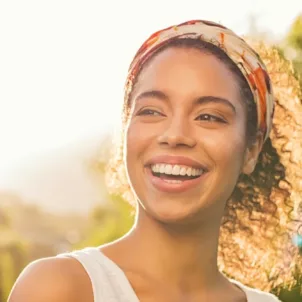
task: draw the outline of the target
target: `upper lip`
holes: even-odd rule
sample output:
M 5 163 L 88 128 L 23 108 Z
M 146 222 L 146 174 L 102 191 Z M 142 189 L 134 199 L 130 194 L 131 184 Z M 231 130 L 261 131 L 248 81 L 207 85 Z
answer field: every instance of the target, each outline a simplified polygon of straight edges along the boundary
M 181 156 L 160 155 L 152 158 L 146 162 L 146 166 L 150 166 L 156 164 L 162 163 L 164 164 L 179 165 L 183 165 L 191 167 L 198 169 L 203 169 L 204 171 L 208 171 L 207 167 L 199 162 L 195 160 L 188 157 L 182 156 Z

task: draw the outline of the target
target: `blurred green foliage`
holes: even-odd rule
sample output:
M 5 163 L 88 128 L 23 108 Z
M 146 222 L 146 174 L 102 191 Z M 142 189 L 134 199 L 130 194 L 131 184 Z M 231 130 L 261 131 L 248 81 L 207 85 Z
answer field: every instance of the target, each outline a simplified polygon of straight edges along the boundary
M 74 244 L 84 239 L 87 232 L 88 219 L 79 215 L 64 215 L 48 213 L 43 211 L 36 206 L 27 204 L 16 195 L 5 192 L 0 192 L 0 302 L 6 301 L 13 285 L 20 273 L 27 264 L 39 258 L 52 256 L 56 254 L 71 250 Z
M 285 40 L 286 44 L 285 48 L 286 48 L 288 55 L 289 53 L 289 58 L 293 63 L 294 68 L 298 77 L 299 77 L 300 83 L 301 85 L 302 83 L 302 14 L 300 14 L 295 20 L 292 25 L 289 31 Z
M 287 39 L 290 46 L 298 50 L 302 51 L 302 14 L 300 15 L 299 15 L 293 23 L 289 32 L 287 36 Z
M 95 208 L 90 215 L 88 233 L 87 231 L 88 236 L 82 241 L 75 245 L 74 246 L 75 249 L 80 249 L 89 246 L 97 246 L 101 244 L 107 243 L 117 239 L 121 237 L 130 230 L 134 222 L 134 215 L 132 214 L 133 210 L 131 206 L 123 200 L 120 196 L 116 195 L 109 195 L 108 201 L 105 205 L 101 205 Z

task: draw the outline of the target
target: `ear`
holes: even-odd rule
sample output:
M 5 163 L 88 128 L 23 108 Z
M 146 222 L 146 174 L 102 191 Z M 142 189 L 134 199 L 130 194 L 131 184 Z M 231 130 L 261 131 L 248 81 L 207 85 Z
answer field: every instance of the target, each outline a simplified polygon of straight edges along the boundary
M 243 166 L 242 171 L 245 174 L 251 174 L 254 170 L 260 153 L 263 145 L 263 134 L 260 132 L 258 132 L 257 135 L 255 142 L 252 145 L 248 146 L 245 153 Z

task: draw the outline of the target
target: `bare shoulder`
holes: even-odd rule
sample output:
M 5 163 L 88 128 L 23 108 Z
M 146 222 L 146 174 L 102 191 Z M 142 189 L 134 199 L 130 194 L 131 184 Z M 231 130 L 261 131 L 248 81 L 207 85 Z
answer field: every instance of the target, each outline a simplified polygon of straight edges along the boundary
M 82 266 L 77 260 L 67 257 L 52 257 L 50 258 L 44 258 L 33 262 L 26 267 L 20 275 L 12 289 L 8 302 L 36 302 L 41 301 L 48 302 L 52 301 L 61 302 L 78 302 L 89 301 L 93 302 L 93 296 L 91 283 L 89 278 Z

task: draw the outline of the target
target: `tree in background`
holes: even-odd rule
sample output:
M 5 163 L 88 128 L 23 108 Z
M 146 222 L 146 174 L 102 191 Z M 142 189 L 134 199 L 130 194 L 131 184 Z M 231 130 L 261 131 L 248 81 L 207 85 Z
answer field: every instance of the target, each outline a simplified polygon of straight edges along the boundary
M 292 61 L 295 70 L 301 84 L 302 84 L 302 14 L 300 14 L 295 20 L 291 26 L 291 27 L 285 39 L 285 44 L 284 48 L 286 56 Z
M 80 249 L 89 246 L 98 246 L 106 243 L 111 242 L 121 237 L 130 230 L 134 222 L 134 218 L 133 211 L 132 207 L 119 196 L 117 195 L 109 195 L 108 200 L 105 204 L 98 206 L 92 210 L 90 217 L 89 227 L 87 233 L 87 237 L 82 241 L 74 245 L 74 249 Z
M 70 251 L 74 243 L 82 240 L 87 233 L 87 217 L 77 214 L 63 215 L 45 212 L 37 206 L 30 204 L 17 195 L 11 192 L 2 192 L 0 194 L 0 302 L 6 302 L 13 285 L 23 269 L 27 264 L 37 259 L 52 256 L 65 251 Z
M 24 243 L 18 234 L 12 230 L 11 225 L 11 219 L 6 211 L 2 208 L 0 208 L 0 234 L 1 232 L 0 241 L 0 302 L 6 301 L 12 285 L 16 279 L 27 262 L 26 255 L 26 247 Z
M 105 137 L 101 144 L 99 149 L 87 164 L 92 177 L 96 180 L 99 186 L 100 196 L 99 205 L 92 210 L 89 217 L 87 235 L 84 240 L 80 241 L 74 245 L 74 249 L 80 249 L 89 246 L 98 246 L 115 240 L 121 237 L 130 230 L 134 222 L 133 208 L 118 194 L 110 194 L 106 185 L 105 176 L 107 164 L 111 155 L 111 151 L 114 147 L 111 141 L 112 137 Z

